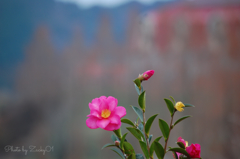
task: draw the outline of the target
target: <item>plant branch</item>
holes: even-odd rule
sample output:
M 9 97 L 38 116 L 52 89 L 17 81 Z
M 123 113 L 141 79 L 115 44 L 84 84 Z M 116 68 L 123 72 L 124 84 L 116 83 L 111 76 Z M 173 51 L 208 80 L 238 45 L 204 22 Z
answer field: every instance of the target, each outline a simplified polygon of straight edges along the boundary
M 174 112 L 171 118 L 171 121 L 169 127 L 169 132 L 168 137 L 165 143 L 164 152 L 165 154 L 166 152 L 166 150 L 168 141 L 170 134 L 171 131 L 173 127 L 172 126 L 173 119 L 175 112 Z
M 118 146 L 117 146 L 121 151 L 123 154 L 125 159 L 127 159 L 127 157 L 124 152 L 123 149 L 122 149 Z
M 144 132 L 147 145 L 147 147 L 150 159 L 154 159 L 150 156 L 150 149 L 148 137 L 145 131 L 145 126 L 146 120 L 145 116 L 145 112 L 143 109 L 143 118 Z

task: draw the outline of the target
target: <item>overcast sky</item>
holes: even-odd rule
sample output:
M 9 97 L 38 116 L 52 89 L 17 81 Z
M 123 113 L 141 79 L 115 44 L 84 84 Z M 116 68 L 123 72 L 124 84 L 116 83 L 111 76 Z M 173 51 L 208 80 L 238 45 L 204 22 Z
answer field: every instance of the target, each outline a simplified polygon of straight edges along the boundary
M 113 7 L 132 1 L 136 1 L 146 4 L 148 4 L 159 1 L 173 1 L 171 0 L 55 0 L 58 1 L 66 2 L 70 3 L 74 3 L 82 7 L 87 8 L 98 5 L 99 6 L 109 7 Z

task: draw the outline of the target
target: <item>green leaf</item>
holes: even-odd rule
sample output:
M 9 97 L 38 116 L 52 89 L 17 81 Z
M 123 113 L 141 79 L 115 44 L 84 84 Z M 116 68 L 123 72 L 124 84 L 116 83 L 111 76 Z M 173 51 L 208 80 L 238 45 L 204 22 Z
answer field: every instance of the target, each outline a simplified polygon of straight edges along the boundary
M 138 129 L 142 131 L 143 131 L 144 125 L 143 127 L 143 123 L 141 123 L 138 125 Z
M 135 154 L 130 154 L 132 155 L 129 155 L 127 159 L 136 159 L 136 158 Z
M 128 133 L 125 133 L 122 138 L 120 142 L 120 148 L 123 149 L 123 144 L 125 140 L 126 136 Z
M 159 124 L 160 130 L 161 130 L 163 135 L 165 139 L 165 142 L 167 140 L 169 133 L 169 129 L 168 125 L 163 119 L 159 119 Z
M 136 154 L 135 157 L 136 155 L 136 159 L 144 159 L 144 156 L 141 154 Z
M 194 105 L 190 104 L 184 103 L 185 107 L 196 107 Z
M 141 141 L 142 139 L 142 135 L 141 131 L 135 128 L 129 127 L 125 128 L 128 129 L 137 139 Z
M 153 135 L 149 135 L 149 139 L 148 137 L 149 144 L 150 143 Z
M 149 159 L 149 156 L 147 146 L 145 142 L 141 141 L 139 141 L 141 148 L 146 158 L 147 159 Z
M 156 114 L 152 116 L 147 120 L 145 127 L 145 132 L 148 136 L 149 134 L 149 132 L 152 124 L 154 120 L 158 114 Z
M 111 148 L 111 150 L 115 152 L 123 159 L 125 159 L 124 155 L 123 154 L 119 149 L 115 148 Z
M 119 130 L 115 130 L 113 131 L 120 140 L 121 140 L 122 136 L 121 132 L 121 128 L 117 129 Z
M 150 147 L 150 156 L 152 157 L 153 156 L 154 148 L 154 142 L 159 142 L 159 140 L 163 137 L 161 136 L 157 138 L 153 141 L 153 142 Z
M 141 87 L 141 83 L 140 79 L 136 78 L 138 79 L 136 79 L 133 81 L 137 86 L 138 87 L 140 88 Z
M 171 100 L 165 98 L 164 101 L 165 99 L 165 103 L 166 103 L 168 108 L 171 115 L 172 116 L 175 110 L 173 103 L 172 104 Z
M 181 148 L 185 149 L 185 145 L 181 142 L 177 142 L 178 146 Z
M 124 142 L 124 150 L 125 154 L 131 154 L 135 154 L 135 152 L 131 144 L 127 142 Z M 134 155 L 134 156 L 135 156 L 136 155 Z
M 142 110 L 137 107 L 131 106 L 140 119 L 141 121 L 142 123 L 143 121 L 143 114 Z
M 112 144 L 108 143 L 109 144 L 105 144 L 102 148 L 103 149 L 107 147 L 111 147 L 116 145 Z
M 173 104 L 176 104 L 175 99 L 171 96 L 170 95 L 171 100 L 172 98 Z
M 120 122 L 128 124 L 134 127 L 135 127 L 134 123 L 128 119 L 124 118 L 120 120 L 122 121 Z
M 189 159 L 190 157 L 186 150 L 181 148 L 170 148 L 168 151 L 178 152 L 183 154 L 187 156 Z
M 145 91 L 143 92 L 139 95 L 138 102 L 138 103 L 141 108 L 141 109 L 145 111 L 146 105 L 146 95 Z
M 154 142 L 154 149 L 156 154 L 158 158 L 159 159 L 163 159 L 165 152 L 164 154 L 164 149 L 161 144 L 155 141 Z
M 187 118 L 192 117 L 193 116 L 185 116 L 177 120 L 174 124 L 174 126 L 183 120 Z
M 112 141 L 114 142 L 118 140 L 119 140 L 116 136 L 112 134 L 111 137 Z
M 138 94 L 139 95 L 140 95 L 140 91 L 138 86 L 135 84 L 134 85 L 136 90 Z

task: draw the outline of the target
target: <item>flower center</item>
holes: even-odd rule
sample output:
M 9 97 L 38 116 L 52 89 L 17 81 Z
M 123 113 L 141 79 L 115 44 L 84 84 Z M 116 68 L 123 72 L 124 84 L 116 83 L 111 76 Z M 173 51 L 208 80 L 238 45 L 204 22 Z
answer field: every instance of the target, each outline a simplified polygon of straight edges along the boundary
M 111 113 L 112 112 L 107 109 L 103 109 L 105 110 L 102 110 L 101 117 L 106 118 L 108 118 L 110 115 Z

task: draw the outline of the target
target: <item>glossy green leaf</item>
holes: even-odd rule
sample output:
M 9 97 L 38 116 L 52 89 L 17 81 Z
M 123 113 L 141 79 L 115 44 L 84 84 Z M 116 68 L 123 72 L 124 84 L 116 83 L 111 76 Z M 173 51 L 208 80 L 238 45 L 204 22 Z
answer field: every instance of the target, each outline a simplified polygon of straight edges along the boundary
M 149 135 L 148 142 L 150 143 L 153 136 L 154 135 Z
M 123 145 L 125 154 L 135 154 L 135 152 L 131 144 L 127 142 L 124 142 L 124 147 Z
M 137 86 L 138 87 L 140 88 L 141 86 L 141 82 L 138 78 L 133 81 Z
M 111 137 L 112 141 L 114 142 L 118 140 L 119 140 L 116 136 L 112 134 Z
M 136 154 L 135 157 L 136 155 L 136 159 L 144 159 L 144 156 L 141 154 Z
M 156 154 L 158 158 L 159 159 L 163 159 L 165 152 L 164 154 L 164 149 L 160 143 L 155 141 L 154 141 L 153 145 L 154 143 L 154 149 Z
M 194 105 L 190 104 L 184 103 L 185 107 L 196 107 Z
M 134 127 L 136 126 L 134 124 L 131 120 L 124 118 L 120 120 L 122 121 L 120 122 L 128 124 Z
M 146 158 L 147 159 L 149 159 L 149 156 L 147 146 L 145 142 L 141 141 L 139 141 L 141 148 Z
M 143 132 L 144 127 L 142 123 L 140 123 L 137 128 L 139 130 L 140 130 L 142 137 L 144 140 L 145 142 L 146 140 L 145 135 L 144 130 Z
M 166 104 L 167 104 L 167 106 L 171 115 L 172 116 L 175 110 L 174 106 L 171 100 L 167 99 L 164 99 Z
M 152 157 L 153 156 L 154 148 L 154 142 L 159 142 L 159 140 L 163 137 L 161 136 L 157 138 L 153 141 L 153 142 L 150 147 L 150 156 Z
M 129 155 L 127 159 L 136 159 L 136 158 L 135 154 L 130 154 L 132 155 Z
M 125 133 L 122 138 L 120 144 L 120 148 L 123 149 L 123 144 L 125 141 L 126 135 L 129 133 Z
M 137 107 L 131 106 L 135 112 L 138 116 L 141 121 L 142 123 L 143 121 L 143 114 L 142 110 Z
M 122 152 L 117 148 L 111 148 L 111 150 L 118 154 L 122 159 L 126 159 L 125 158 Z
M 128 129 L 137 139 L 141 141 L 142 139 L 142 135 L 141 131 L 135 128 L 129 127 L 125 128 Z
M 105 144 L 102 148 L 103 149 L 109 147 L 116 146 L 113 144 L 107 143 L 109 144 Z
M 165 139 L 165 142 L 167 140 L 169 133 L 169 127 L 167 123 L 162 119 L 159 119 L 159 124 L 160 130 L 161 130 L 163 135 Z
M 174 126 L 183 120 L 187 118 L 192 117 L 193 116 L 185 116 L 177 120 L 174 124 Z
M 138 94 L 139 96 L 141 92 L 140 93 L 139 87 L 135 84 L 134 85 L 136 90 Z
M 174 98 L 171 96 L 169 97 L 172 99 L 174 106 L 175 104 L 176 103 Z
M 178 146 L 181 148 L 185 149 L 185 145 L 181 142 L 177 142 Z
M 138 129 L 142 131 L 143 131 L 144 126 L 143 125 L 141 122 L 138 126 Z
M 113 131 L 120 140 L 122 138 L 121 129 L 120 127 L 118 130 L 115 130 Z
M 146 105 L 146 92 L 145 91 L 143 92 L 139 95 L 138 102 L 138 103 L 141 108 L 141 109 L 145 111 Z
M 158 114 L 156 114 L 152 116 L 147 120 L 145 127 L 145 132 L 148 136 L 149 134 L 149 132 L 152 124 L 154 120 Z
M 181 153 L 188 157 L 189 159 L 190 157 L 186 150 L 181 148 L 177 148 L 179 147 L 175 148 L 171 148 L 167 151 L 172 151 Z

